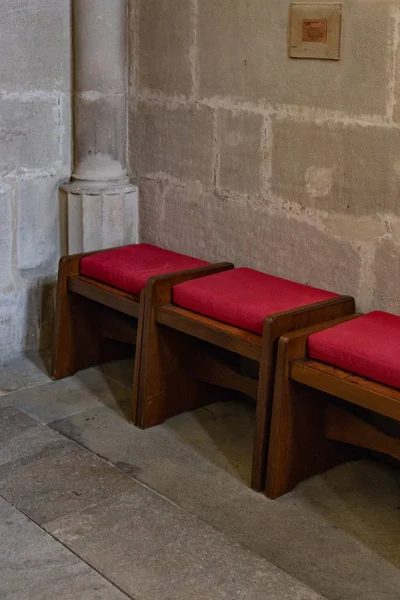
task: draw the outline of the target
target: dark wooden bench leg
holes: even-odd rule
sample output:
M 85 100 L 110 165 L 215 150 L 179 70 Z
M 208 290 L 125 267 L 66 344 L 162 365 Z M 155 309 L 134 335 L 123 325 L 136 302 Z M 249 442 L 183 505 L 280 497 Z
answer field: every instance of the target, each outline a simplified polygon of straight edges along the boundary
M 79 266 L 82 255 L 61 258 L 59 269 L 57 291 L 57 301 L 51 378 L 55 380 L 70 376 L 78 371 L 104 362 L 126 357 L 128 353 L 132 354 L 127 345 L 115 340 L 104 339 L 102 326 L 110 312 L 107 308 L 82 296 L 68 291 L 68 277 L 79 275 Z
M 274 499 L 290 491 L 301 481 L 313 475 L 317 474 L 343 462 L 355 459 L 357 455 L 352 447 L 342 443 L 326 439 L 325 434 L 325 413 L 331 397 L 309 387 L 293 382 L 290 378 L 290 362 L 306 357 L 307 336 L 297 333 L 286 336 L 280 340 L 278 354 L 275 382 L 266 486 L 267 497 Z
M 199 385 L 185 367 L 185 360 L 191 352 L 191 338 L 171 328 L 157 324 L 156 319 L 157 308 L 161 306 L 171 304 L 173 286 L 188 280 L 233 268 L 232 263 L 220 263 L 177 273 L 160 276 L 150 279 L 143 293 L 145 300 L 143 312 L 143 319 L 140 337 L 140 348 L 136 359 L 132 421 L 139 427 L 146 428 L 159 424 L 172 415 L 195 408 L 199 405 L 198 400 Z

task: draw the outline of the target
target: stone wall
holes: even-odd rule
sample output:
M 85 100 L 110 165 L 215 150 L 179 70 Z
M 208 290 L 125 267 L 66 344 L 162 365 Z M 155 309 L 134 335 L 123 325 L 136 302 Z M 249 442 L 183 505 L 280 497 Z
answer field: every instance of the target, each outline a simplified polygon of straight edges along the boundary
M 0 244 L 0 361 L 24 350 L 48 346 L 52 333 L 53 291 L 59 253 L 58 182 L 70 175 L 70 110 L 69 106 L 70 36 L 70 0 L 0 0 Z
M 306 283 L 356 295 L 361 311 L 378 307 L 400 313 L 400 6 L 385 0 L 344 0 L 342 55 L 340 62 L 288 59 L 287 44 L 288 0 L 133 0 L 131 10 L 132 63 L 130 77 L 130 167 L 140 180 L 141 239 L 210 259 L 228 259 Z

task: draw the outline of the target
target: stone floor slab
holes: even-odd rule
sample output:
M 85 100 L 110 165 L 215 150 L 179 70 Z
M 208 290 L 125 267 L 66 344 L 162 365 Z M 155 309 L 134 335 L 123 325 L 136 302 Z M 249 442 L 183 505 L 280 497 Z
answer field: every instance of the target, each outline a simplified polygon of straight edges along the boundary
M 48 521 L 81 509 L 134 487 L 135 483 L 131 478 L 125 476 L 118 470 L 69 441 L 62 441 L 46 445 L 40 452 L 0 466 L 0 494 L 38 524 Z
M 14 393 L 7 399 L 11 404 L 23 411 L 42 424 L 47 424 L 55 420 L 84 411 L 90 408 L 111 405 L 116 410 L 121 412 L 130 410 L 131 392 L 116 382 L 106 378 L 98 369 L 89 369 L 79 372 L 76 376 Z
M 317 600 L 320 596 L 240 545 L 233 542 L 200 521 L 139 484 L 134 491 L 47 524 L 45 528 L 82 558 L 126 592 L 138 600 L 211 600 L 266 600 Z
M 214 527 L 232 539 L 242 543 L 250 549 L 327 597 L 337 600 L 395 600 L 399 597 L 400 581 L 400 571 L 397 567 L 400 555 L 399 522 L 399 496 L 395 493 L 399 483 L 398 474 L 393 470 L 384 477 L 372 463 L 351 463 L 305 482 L 294 492 L 274 501 L 270 501 L 261 495 L 248 490 L 239 496 L 221 503 L 216 510 L 203 511 L 199 516 Z
M 15 461 L 25 456 L 32 455 L 43 450 L 48 445 L 65 439 L 53 430 L 42 427 L 35 421 L 22 412 L 11 406 L 4 408 L 0 409 L 0 465 L 6 463 Z
M 232 411 L 232 407 L 214 407 L 212 411 L 202 410 L 175 417 L 160 426 L 144 430 L 138 429 L 108 408 L 90 410 L 51 424 L 57 431 L 74 440 L 86 448 L 112 462 L 125 472 L 166 496 L 190 512 L 196 514 L 204 508 L 213 508 L 222 498 L 233 497 L 246 489 L 246 483 L 241 479 L 240 474 L 249 474 L 248 452 L 239 452 L 245 446 L 239 443 L 233 445 L 232 422 L 237 426 L 241 414 L 240 409 L 235 419 L 229 420 L 228 415 Z M 222 411 L 228 418 L 219 420 L 220 430 L 218 438 L 216 417 L 214 412 Z
M 19 357 L 0 365 L 0 397 L 13 392 L 48 383 L 50 381 L 43 362 L 37 354 L 27 355 Z
M 5 600 L 75 600 L 79 598 L 86 600 L 126 600 L 127 596 L 121 592 L 87 565 L 4 500 L 0 498 L 0 599 Z

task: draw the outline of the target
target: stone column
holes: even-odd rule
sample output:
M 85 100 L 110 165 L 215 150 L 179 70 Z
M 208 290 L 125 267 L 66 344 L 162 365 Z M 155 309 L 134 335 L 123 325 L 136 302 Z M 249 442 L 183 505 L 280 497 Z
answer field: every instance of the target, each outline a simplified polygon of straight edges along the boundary
M 73 174 L 70 182 L 61 186 L 63 219 L 62 224 L 63 251 L 69 254 L 137 242 L 137 213 L 138 197 L 137 188 L 129 182 L 126 167 L 127 109 L 127 43 L 126 38 L 127 0 L 72 0 L 73 104 Z

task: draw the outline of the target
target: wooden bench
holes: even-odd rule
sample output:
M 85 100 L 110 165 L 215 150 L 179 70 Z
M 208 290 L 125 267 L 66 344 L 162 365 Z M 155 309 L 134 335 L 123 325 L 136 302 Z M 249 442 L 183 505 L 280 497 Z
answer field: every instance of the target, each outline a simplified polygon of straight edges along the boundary
M 353 298 L 341 296 L 278 278 L 249 269 L 234 269 L 176 286 L 165 280 L 152 282 L 148 312 L 145 319 L 139 377 L 137 425 L 144 428 L 159 424 L 172 415 L 199 405 L 198 397 L 200 393 L 211 402 L 216 398 L 214 386 L 242 393 L 256 401 L 256 426 L 251 484 L 255 490 L 264 489 L 277 343 L 281 334 L 355 312 Z M 246 376 L 240 369 L 238 357 L 247 357 L 258 364 L 259 380 Z
M 158 277 L 172 285 L 233 267 L 231 263 L 212 264 L 147 244 L 138 244 L 104 251 L 63 257 L 60 261 L 58 278 L 55 334 L 51 375 L 54 380 L 70 376 L 78 371 L 104 362 L 133 356 L 132 344 L 136 344 L 135 374 L 133 383 L 132 420 L 136 420 L 137 385 L 144 317 L 152 294 L 154 280 Z
M 275 498 L 290 491 L 302 480 L 360 455 L 356 448 L 367 448 L 400 459 L 400 428 L 396 425 L 400 420 L 400 317 L 377 311 L 366 315 L 354 315 L 283 336 L 280 341 L 277 361 L 266 488 L 267 497 Z

